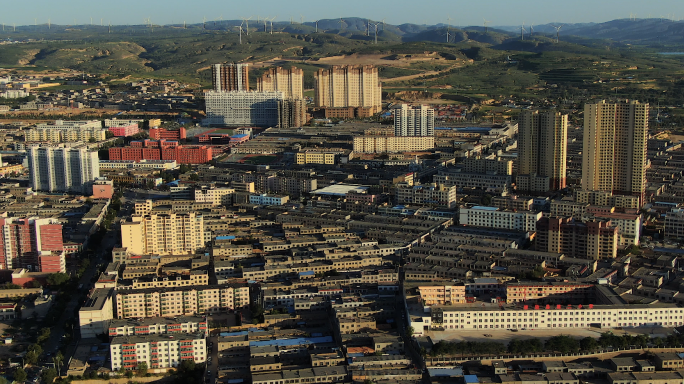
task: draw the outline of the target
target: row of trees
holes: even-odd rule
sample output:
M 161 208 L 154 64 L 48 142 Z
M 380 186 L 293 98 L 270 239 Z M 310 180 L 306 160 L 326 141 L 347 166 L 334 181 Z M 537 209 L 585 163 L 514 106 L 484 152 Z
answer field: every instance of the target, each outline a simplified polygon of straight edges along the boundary
M 684 345 L 684 335 L 674 334 L 664 338 L 649 338 L 646 334 L 632 335 L 616 335 L 611 332 L 604 332 L 598 339 L 590 337 L 579 338 L 563 335 L 551 337 L 545 343 L 538 339 L 512 339 L 507 346 L 499 342 L 467 342 L 463 341 L 457 342 L 440 341 L 433 345 L 430 356 L 477 355 L 497 355 L 507 352 L 511 354 L 523 354 L 552 352 L 566 354 L 584 352 L 589 353 L 601 350 L 611 349 L 627 349 L 631 347 L 643 348 L 648 346 L 663 347 L 680 347 Z

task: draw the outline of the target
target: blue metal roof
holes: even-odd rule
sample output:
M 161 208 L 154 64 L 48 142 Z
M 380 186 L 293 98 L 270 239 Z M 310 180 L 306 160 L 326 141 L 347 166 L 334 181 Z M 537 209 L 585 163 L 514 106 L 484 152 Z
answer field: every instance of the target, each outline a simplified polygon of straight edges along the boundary
M 301 345 L 309 344 L 328 343 L 334 342 L 332 336 L 325 336 L 323 337 L 304 337 L 288 339 L 265 340 L 253 341 L 249 341 L 249 347 L 276 346 L 284 346 L 282 347 Z
M 465 383 L 479 383 L 479 380 L 477 376 L 475 375 L 464 375 L 464 379 Z
M 475 206 L 471 208 L 474 209 L 485 210 L 494 211 L 498 210 L 498 207 L 479 206 Z
M 249 135 L 247 134 L 240 134 L 231 136 L 229 137 L 233 138 L 240 138 L 249 137 Z
M 236 238 L 236 237 L 231 235 L 229 236 L 218 236 L 217 235 L 216 240 L 232 240 Z

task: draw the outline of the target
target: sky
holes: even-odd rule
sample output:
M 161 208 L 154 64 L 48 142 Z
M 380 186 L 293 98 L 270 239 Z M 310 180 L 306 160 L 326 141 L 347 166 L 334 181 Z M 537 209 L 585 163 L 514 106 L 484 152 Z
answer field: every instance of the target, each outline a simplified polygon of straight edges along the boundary
M 110 22 L 114 25 L 123 24 L 142 24 L 148 16 L 154 24 L 186 23 L 200 23 L 205 16 L 208 21 L 238 19 L 242 17 L 277 17 L 275 21 L 288 21 L 292 18 L 299 20 L 302 15 L 305 21 L 346 17 L 359 17 L 380 20 L 385 19 L 388 24 L 428 24 L 447 23 L 447 18 L 451 16 L 451 24 L 457 26 L 482 25 L 484 17 L 494 26 L 502 26 L 526 24 L 601 22 L 630 17 L 634 13 L 639 18 L 668 16 L 672 19 L 684 19 L 684 2 L 680 0 L 531 0 L 366 0 L 261 0 L 257 1 L 233 0 L 70 0 L 63 1 L 47 0 L 4 0 L 0 20 L 3 24 L 29 25 L 47 23 L 48 19 L 55 24 L 90 24 L 92 18 L 94 24 Z

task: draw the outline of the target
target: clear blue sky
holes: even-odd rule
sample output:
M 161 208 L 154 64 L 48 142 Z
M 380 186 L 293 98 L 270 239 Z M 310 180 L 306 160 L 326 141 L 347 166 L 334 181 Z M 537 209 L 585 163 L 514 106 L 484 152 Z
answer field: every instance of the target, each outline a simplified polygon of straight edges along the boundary
M 48 19 L 57 24 L 88 24 L 91 18 L 98 25 L 101 19 L 112 24 L 142 24 L 144 18 L 150 17 L 155 24 L 181 23 L 185 20 L 189 23 L 201 22 L 204 16 L 209 20 L 216 20 L 222 16 L 224 20 L 253 16 L 277 16 L 277 20 L 299 19 L 302 13 L 305 21 L 354 16 L 386 21 L 392 24 L 410 23 L 423 24 L 446 23 L 447 16 L 451 16 L 454 26 L 481 25 L 483 18 L 492 21 L 491 25 L 542 24 L 552 22 L 574 23 L 583 22 L 599 22 L 629 17 L 630 13 L 636 13 L 639 18 L 673 15 L 675 19 L 684 19 L 684 9 L 682 0 L 517 0 L 392 0 L 388 1 L 372 0 L 216 0 L 70 0 L 63 1 L 46 0 L 4 0 L 0 19 L 1 23 L 22 25 L 33 24 L 35 18 L 39 23 L 46 23 Z

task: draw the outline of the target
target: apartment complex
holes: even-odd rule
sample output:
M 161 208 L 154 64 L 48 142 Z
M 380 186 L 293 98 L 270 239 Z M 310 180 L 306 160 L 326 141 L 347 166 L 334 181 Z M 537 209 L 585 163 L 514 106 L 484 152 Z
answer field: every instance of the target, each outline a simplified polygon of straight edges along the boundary
M 186 129 L 182 127 L 173 130 L 159 127 L 151 127 L 149 130 L 149 138 L 156 140 L 177 140 L 175 141 L 185 140 L 187 136 Z
M 206 361 L 207 350 L 206 341 L 204 333 L 186 334 L 134 336 L 116 336 L 111 339 L 110 346 L 111 370 L 115 371 L 123 368 L 127 370 L 136 370 L 139 364 L 144 363 L 151 369 L 161 369 L 176 368 L 183 360 L 191 360 L 198 364 Z
M 673 208 L 666 214 L 664 226 L 664 235 L 666 239 L 673 240 L 677 240 L 684 239 L 684 209 L 680 208 Z
M 335 153 L 331 153 L 315 151 L 304 151 L 296 153 L 296 163 L 300 165 L 307 164 L 321 164 L 334 165 L 337 154 Z
M 257 92 L 269 92 L 278 91 L 282 92 L 285 98 L 303 99 L 303 80 L 304 74 L 302 69 L 295 67 L 287 69 L 280 67 L 270 68 L 257 79 Z
M 210 188 L 202 187 L 195 190 L 194 198 L 196 202 L 206 202 L 210 203 L 214 205 L 228 205 L 232 203 L 233 197 L 235 190 L 231 188 Z
M 240 64 L 231 63 L 227 64 L 216 64 L 212 66 L 212 83 L 214 91 L 223 92 L 238 92 L 249 91 L 249 64 Z
M 456 186 L 449 187 L 439 184 L 413 185 L 403 185 L 399 184 L 396 189 L 397 201 L 400 204 L 418 204 L 433 205 L 448 208 L 455 208 L 457 204 Z
M 202 164 L 211 161 L 213 156 L 212 148 L 207 146 L 186 146 L 178 145 L 178 142 L 162 140 L 157 141 L 151 140 L 147 140 L 140 142 L 131 142 L 131 146 L 125 147 L 113 147 L 108 150 L 110 161 L 115 160 L 126 160 L 138 162 L 142 160 L 173 160 L 180 164 Z
M 316 108 L 326 108 L 326 117 L 367 117 L 380 112 L 382 105 L 381 95 L 382 91 L 381 84 L 378 77 L 378 69 L 372 65 L 360 66 L 348 65 L 346 66 L 334 66 L 328 69 L 320 69 L 314 74 L 315 86 L 315 95 L 314 100 Z M 333 116 L 336 109 L 340 110 L 345 116 Z M 328 115 L 330 110 L 333 115 Z
M 108 131 L 112 133 L 116 137 L 123 137 L 132 136 L 140 132 L 138 124 L 131 124 L 129 125 L 120 125 L 112 127 L 107 127 Z
M 617 255 L 617 249 L 619 241 L 619 229 L 609 221 L 589 221 L 584 223 L 571 218 L 543 217 L 537 222 L 536 247 L 537 251 L 561 253 L 571 257 L 598 260 L 603 259 L 614 259 Z
M 280 195 L 270 195 L 265 193 L 263 194 L 250 195 L 249 200 L 249 204 L 264 205 L 268 206 L 271 205 L 283 205 L 289 201 L 289 197 Z
M 109 336 L 128 336 L 158 334 L 193 333 L 201 332 L 204 333 L 208 331 L 208 323 L 205 317 L 198 316 L 182 316 L 171 319 L 163 317 L 157 318 L 149 318 L 144 321 L 140 321 L 132 319 L 116 319 L 110 322 L 108 330 Z
M 215 91 L 205 93 L 206 117 L 203 122 L 204 125 L 235 126 L 276 127 L 286 128 L 293 127 L 298 127 L 304 124 L 305 106 L 303 99 L 285 98 L 283 92 L 279 91 L 253 92 L 240 91 L 232 92 Z
M 609 192 L 613 194 L 635 196 L 639 198 L 640 204 L 643 204 L 645 188 L 647 136 L 648 129 L 649 105 L 632 100 L 615 102 L 608 102 L 604 100 L 585 104 L 582 162 L 582 190 Z
M 425 306 L 440 305 L 463 304 L 465 303 L 466 289 L 464 284 L 436 284 L 432 285 L 421 285 L 417 288 L 423 305 Z
M 137 255 L 151 254 L 164 255 L 192 254 L 204 246 L 204 228 L 202 215 L 194 212 L 187 213 L 172 213 L 137 215 L 133 215 L 130 221 L 121 224 L 121 236 L 122 246 L 131 253 Z
M 33 217 L 25 218 L 0 218 L 0 229 L 3 233 L 0 237 L 0 269 L 11 270 L 24 267 L 30 271 L 41 271 L 41 255 L 50 256 L 57 252 L 60 265 L 64 257 L 63 232 L 63 228 L 58 219 Z M 49 259 L 44 260 L 49 263 Z
M 478 157 L 469 157 L 464 160 L 463 165 L 463 172 L 472 173 L 507 175 L 513 175 L 513 161 L 500 158 L 491 159 Z
M 528 303 L 543 304 L 547 303 L 554 304 L 560 302 L 571 304 L 581 304 L 592 299 L 594 295 L 594 284 L 543 282 L 507 282 L 505 287 L 506 291 L 506 303 Z
M 435 148 L 435 140 L 434 136 L 428 137 L 414 137 L 410 136 L 402 137 L 376 136 L 358 136 L 353 138 L 353 148 L 355 153 L 384 153 L 407 152 L 423 151 Z
M 229 310 L 246 308 L 250 302 L 248 283 L 230 284 L 174 287 L 170 285 L 165 288 L 119 289 L 116 294 L 116 317 L 120 319 L 136 318 L 188 316 L 199 314 L 206 314 Z
M 101 121 L 68 121 L 58 120 L 53 124 L 38 124 L 35 128 L 25 132 L 25 141 L 29 142 L 36 141 L 54 143 L 81 142 L 88 142 L 92 140 L 97 141 L 101 141 L 106 139 L 106 132 L 102 127 Z
M 406 104 L 402 104 L 401 107 L 394 110 L 394 135 L 398 137 L 407 136 L 434 136 L 434 113 L 434 109 L 424 105 L 412 107 Z
M 464 225 L 523 231 L 532 232 L 536 231 L 537 222 L 542 216 L 542 212 L 528 211 L 517 211 L 501 210 L 497 207 L 479 206 L 475 206 L 471 208 L 460 207 L 459 212 L 459 224 Z
M 546 192 L 566 188 L 566 172 L 567 128 L 568 116 L 557 112 L 545 112 L 525 110 L 521 112 L 518 123 L 519 130 L 518 147 L 518 174 L 516 181 L 518 190 L 533 192 Z
M 31 185 L 34 191 L 59 192 L 72 192 L 86 194 L 89 187 L 95 179 L 99 177 L 99 160 L 96 152 L 91 152 L 84 147 L 67 147 L 63 145 L 47 145 L 41 146 L 33 145 L 28 150 L 28 160 Z

